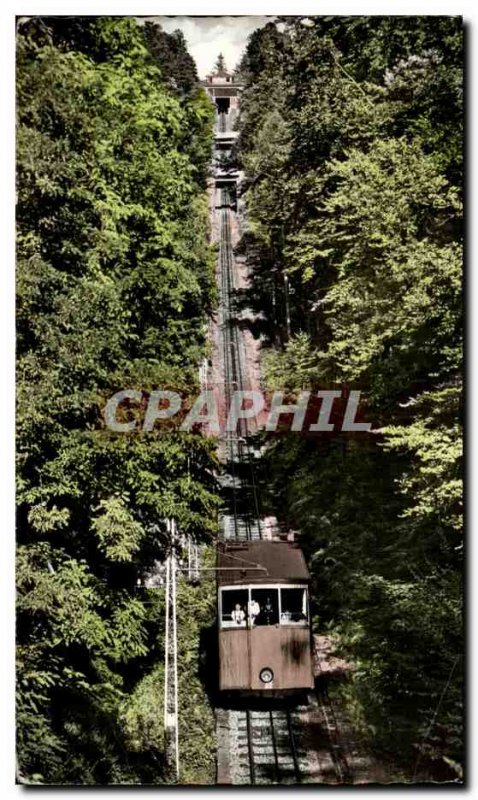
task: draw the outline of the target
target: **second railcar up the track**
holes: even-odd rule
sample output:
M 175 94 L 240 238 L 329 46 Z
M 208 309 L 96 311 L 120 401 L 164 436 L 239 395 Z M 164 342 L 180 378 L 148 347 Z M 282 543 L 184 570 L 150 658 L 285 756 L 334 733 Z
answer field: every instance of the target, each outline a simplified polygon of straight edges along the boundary
M 218 547 L 218 561 L 219 687 L 221 691 L 236 691 L 266 694 L 285 693 L 313 688 L 314 684 L 312 660 L 309 602 L 309 590 L 310 577 L 302 551 L 295 543 L 282 540 L 255 540 L 239 542 L 221 542 Z

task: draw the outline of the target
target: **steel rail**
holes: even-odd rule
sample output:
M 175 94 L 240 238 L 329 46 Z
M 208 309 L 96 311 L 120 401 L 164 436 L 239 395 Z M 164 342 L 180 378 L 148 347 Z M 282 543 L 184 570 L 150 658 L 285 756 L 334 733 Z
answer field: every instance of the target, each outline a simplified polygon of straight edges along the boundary
M 250 778 L 251 784 L 255 784 L 256 780 L 253 746 L 252 730 L 251 713 L 249 709 L 246 712 L 246 719 L 247 737 L 248 745 L 249 767 Z
M 270 709 L 269 715 L 271 735 L 274 757 L 275 766 L 275 770 L 277 782 L 280 782 L 280 768 L 278 754 L 277 745 L 277 741 L 275 733 L 273 712 Z
M 287 723 L 293 761 L 294 763 L 294 770 L 297 782 L 301 784 L 301 776 L 298 759 L 295 737 L 292 726 L 292 721 L 290 709 L 286 711 L 287 719 Z

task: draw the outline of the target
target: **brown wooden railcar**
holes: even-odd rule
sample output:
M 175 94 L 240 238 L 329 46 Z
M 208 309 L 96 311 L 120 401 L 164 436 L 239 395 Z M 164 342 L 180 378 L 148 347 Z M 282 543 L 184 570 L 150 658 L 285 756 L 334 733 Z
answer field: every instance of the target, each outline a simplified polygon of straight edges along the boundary
M 303 554 L 297 544 L 282 540 L 253 540 L 240 542 L 221 542 L 218 546 L 217 566 L 218 584 L 219 673 L 219 687 L 221 691 L 279 693 L 314 688 L 309 603 L 309 589 L 310 577 Z

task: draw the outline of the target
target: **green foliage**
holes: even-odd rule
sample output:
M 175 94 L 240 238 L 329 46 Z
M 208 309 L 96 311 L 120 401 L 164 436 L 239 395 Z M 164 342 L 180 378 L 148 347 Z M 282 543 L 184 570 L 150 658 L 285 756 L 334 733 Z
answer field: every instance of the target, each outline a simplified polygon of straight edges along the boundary
M 162 657 L 161 649 L 152 647 L 163 621 L 152 617 L 136 584 L 163 556 L 167 538 L 165 517 L 175 515 L 181 530 L 207 541 L 216 529 L 217 499 L 213 474 L 215 457 L 211 441 L 170 428 L 121 436 L 105 430 L 102 414 L 106 400 L 119 389 L 180 388 L 186 396 L 197 390 L 197 368 L 205 352 L 206 321 L 215 301 L 214 255 L 209 245 L 204 176 L 212 138 L 211 108 L 201 91 L 172 91 L 166 64 L 160 69 L 147 49 L 144 36 L 134 18 L 48 17 L 21 22 L 18 40 L 18 341 L 17 485 L 18 489 L 18 770 L 25 783 L 99 784 L 161 782 L 164 770 L 153 743 L 131 750 L 121 716 L 124 703 L 144 676 Z M 185 46 L 176 37 L 179 57 L 186 63 Z
M 458 17 L 295 17 L 270 23 L 252 36 L 240 68 L 244 82 L 239 156 L 245 169 L 245 196 L 250 228 L 245 246 L 255 277 L 251 300 L 262 314 L 271 345 L 263 360 L 268 388 L 312 389 L 343 385 L 358 388 L 376 432 L 359 438 L 279 439 L 270 443 L 266 464 L 272 476 L 270 506 L 300 531 L 313 573 L 318 617 L 323 628 L 339 632 L 345 654 L 358 665 L 348 690 L 350 701 L 375 743 L 419 766 L 418 775 L 442 775 L 445 763 L 457 774 L 463 757 L 462 739 L 461 502 L 462 498 L 460 405 L 462 357 L 462 30 Z M 287 335 L 284 279 L 287 274 L 292 336 Z
M 124 562 L 131 561 L 134 553 L 138 551 L 143 534 L 143 530 L 141 524 L 135 520 L 122 499 L 116 496 L 100 502 L 101 516 L 92 520 L 92 527 L 99 541 L 99 548 L 109 560 Z
M 287 389 L 306 388 L 314 384 L 319 371 L 320 355 L 312 345 L 309 335 L 303 332 L 292 336 L 282 352 L 273 349 L 266 351 L 262 358 L 262 367 L 266 378 L 267 386 L 272 389 Z
M 361 702 L 368 705 L 367 723 L 372 734 L 381 729 L 381 737 L 398 753 L 402 752 L 404 736 L 412 742 L 416 758 L 440 761 L 444 751 L 460 754 L 461 750 L 461 731 L 463 711 L 462 685 L 463 667 L 460 655 L 462 601 L 459 577 L 450 570 L 445 569 L 407 582 L 386 580 L 381 576 L 369 576 L 358 584 L 367 613 L 365 621 L 356 624 L 353 618 L 364 617 L 363 612 L 352 615 L 352 621 L 342 626 L 343 645 L 356 655 L 358 665 L 354 675 L 354 688 Z M 383 658 L 384 640 L 388 649 L 388 658 Z M 388 719 L 384 718 L 384 709 L 391 709 Z
M 379 403 L 417 380 L 446 379 L 459 368 L 461 352 L 457 326 L 460 316 L 462 264 L 459 243 L 448 241 L 441 231 L 448 220 L 460 211 L 457 194 L 437 172 L 433 158 L 422 154 L 419 148 L 402 139 L 375 143 L 374 151 L 364 155 L 356 150 L 349 152 L 346 160 L 329 162 L 325 179 L 337 188 L 317 205 L 315 218 L 304 226 L 290 250 L 294 270 L 302 270 L 302 282 L 315 282 L 322 275 L 334 275 L 326 291 L 321 291 L 321 307 L 330 336 L 326 358 L 330 360 L 332 370 L 342 380 L 361 379 L 363 385 L 370 382 L 371 397 Z
M 434 525 L 438 531 L 452 531 L 456 533 L 455 548 L 461 549 L 460 533 L 462 529 L 462 479 L 461 470 L 463 450 L 459 416 L 460 392 L 458 386 L 420 395 L 414 405 L 414 419 L 408 426 L 390 425 L 385 429 L 386 439 L 384 445 L 385 450 L 410 453 L 414 456 L 402 473 L 399 483 L 401 492 L 409 499 L 403 515 L 416 525 Z
M 163 694 L 164 688 L 164 664 L 159 664 L 137 683 L 132 693 L 125 699 L 121 714 L 122 722 L 129 746 L 133 751 L 140 753 L 147 749 L 155 752 L 160 763 L 164 748 L 163 709 L 164 698 Z

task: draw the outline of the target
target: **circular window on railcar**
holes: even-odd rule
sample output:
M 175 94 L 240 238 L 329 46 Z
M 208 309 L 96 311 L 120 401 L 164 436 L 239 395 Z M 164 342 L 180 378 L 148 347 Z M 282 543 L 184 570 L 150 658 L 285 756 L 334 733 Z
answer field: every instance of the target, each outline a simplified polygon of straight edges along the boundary
M 260 673 L 259 676 L 260 679 L 263 683 L 268 684 L 272 682 L 274 677 L 274 675 L 272 669 L 268 668 L 263 668 Z

